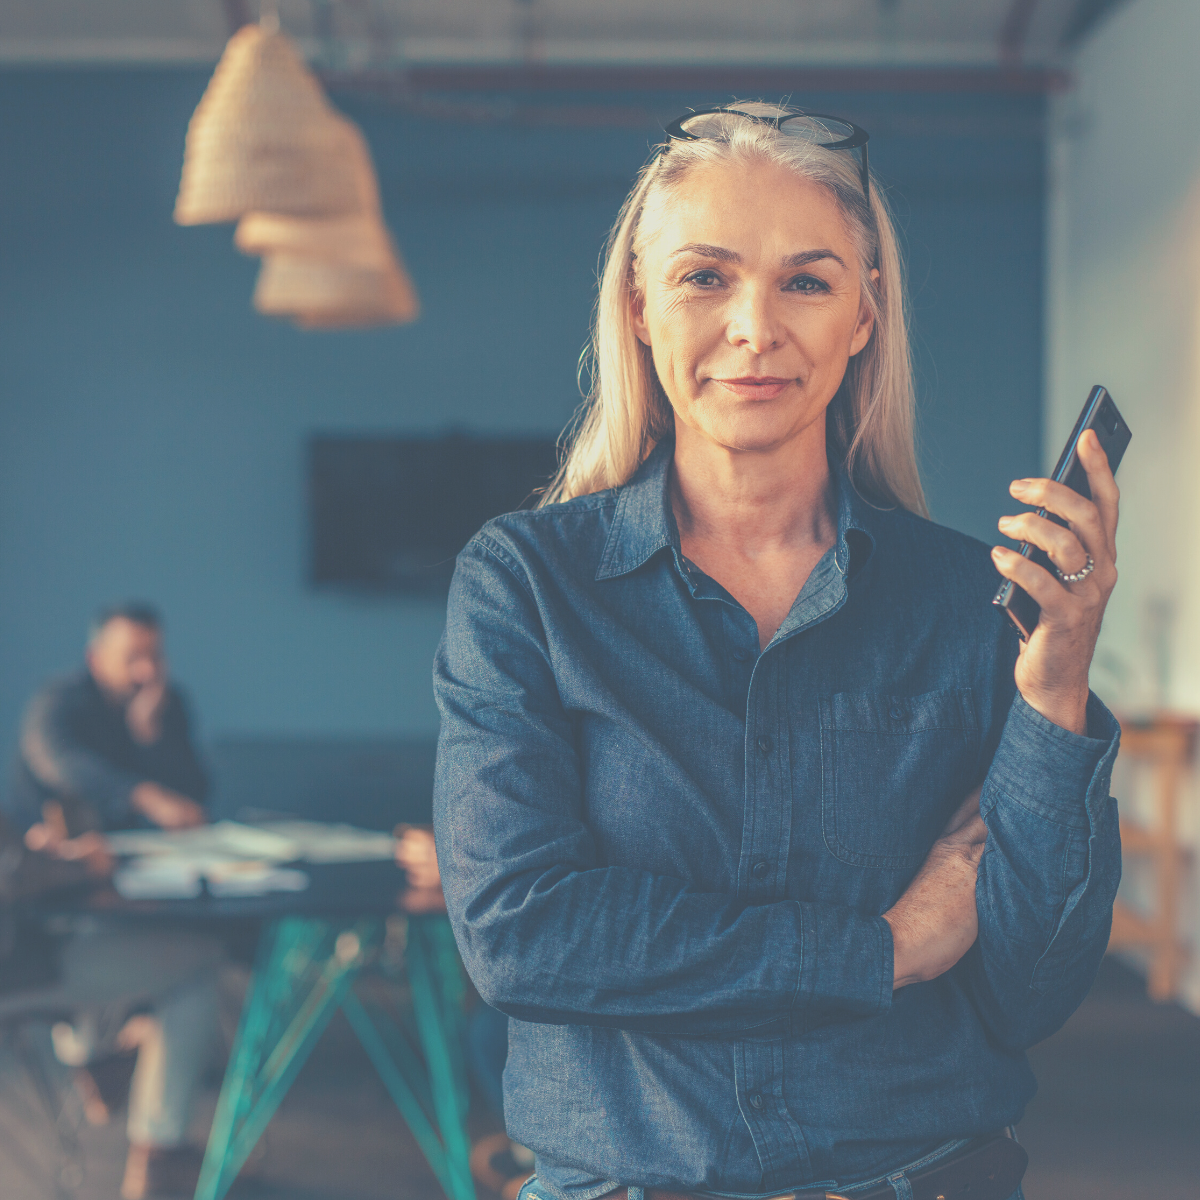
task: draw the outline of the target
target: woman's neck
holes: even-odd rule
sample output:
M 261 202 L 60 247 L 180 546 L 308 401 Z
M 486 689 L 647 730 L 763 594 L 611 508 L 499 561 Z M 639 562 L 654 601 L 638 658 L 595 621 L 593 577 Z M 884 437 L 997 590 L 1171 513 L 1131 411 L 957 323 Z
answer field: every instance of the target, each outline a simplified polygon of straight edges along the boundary
M 836 507 L 821 422 L 813 434 L 769 453 L 731 452 L 685 427 L 677 434 L 671 482 L 671 496 L 684 555 L 720 584 L 752 615 L 758 628 L 760 649 L 765 649 L 779 629 L 814 567 L 836 540 Z
M 826 454 L 823 424 L 795 442 L 764 453 L 732 451 L 681 424 L 676 437 L 671 484 L 672 505 L 683 541 L 736 546 L 748 558 L 778 550 L 800 550 L 820 545 L 823 551 L 836 540 L 836 500 Z

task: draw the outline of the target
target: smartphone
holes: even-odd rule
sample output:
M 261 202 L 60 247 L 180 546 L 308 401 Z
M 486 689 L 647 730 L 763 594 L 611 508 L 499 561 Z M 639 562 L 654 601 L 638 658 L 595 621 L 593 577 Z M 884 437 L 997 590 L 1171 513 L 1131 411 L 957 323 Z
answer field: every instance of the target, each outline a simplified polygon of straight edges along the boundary
M 1050 478 L 1066 485 L 1084 497 L 1092 499 L 1085 469 L 1076 456 L 1079 438 L 1090 428 L 1095 431 L 1106 454 L 1110 468 L 1115 474 L 1131 438 L 1131 432 L 1106 389 L 1098 384 L 1091 391 Z M 1003 609 L 1016 627 L 1022 640 L 1026 640 L 1037 625 L 1040 615 L 1040 607 L 1026 591 L 1010 580 L 1005 579 L 992 602 Z M 1022 555 L 1053 573 L 1055 569 L 1048 555 L 1043 550 L 1024 542 L 1019 550 Z M 1037 514 L 1065 527 L 1067 522 L 1055 514 L 1039 509 Z

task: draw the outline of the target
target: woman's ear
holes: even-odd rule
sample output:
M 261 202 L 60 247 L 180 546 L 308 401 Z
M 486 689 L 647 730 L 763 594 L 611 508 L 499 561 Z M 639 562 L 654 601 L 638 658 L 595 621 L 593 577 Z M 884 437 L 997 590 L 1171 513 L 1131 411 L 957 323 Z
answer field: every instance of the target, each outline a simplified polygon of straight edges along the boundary
M 650 334 L 645 318 L 645 299 L 644 292 L 639 288 L 629 288 L 628 299 L 632 326 L 636 335 L 645 345 L 650 346 Z
M 864 296 L 860 300 L 860 306 L 857 325 L 852 338 L 849 356 L 853 357 L 863 350 L 869 341 L 875 325 L 875 317 Z M 873 282 L 878 283 L 881 274 L 877 268 L 873 268 L 870 273 Z

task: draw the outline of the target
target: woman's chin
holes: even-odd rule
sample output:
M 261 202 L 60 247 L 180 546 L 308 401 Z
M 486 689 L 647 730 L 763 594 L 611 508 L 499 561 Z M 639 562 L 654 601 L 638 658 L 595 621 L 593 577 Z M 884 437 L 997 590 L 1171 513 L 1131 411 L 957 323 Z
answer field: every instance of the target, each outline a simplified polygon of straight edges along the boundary
M 765 454 L 784 448 L 803 435 L 805 426 L 797 424 L 794 414 L 745 411 L 737 413 L 722 414 L 720 418 L 704 421 L 693 426 L 704 439 L 726 450 L 744 453 Z

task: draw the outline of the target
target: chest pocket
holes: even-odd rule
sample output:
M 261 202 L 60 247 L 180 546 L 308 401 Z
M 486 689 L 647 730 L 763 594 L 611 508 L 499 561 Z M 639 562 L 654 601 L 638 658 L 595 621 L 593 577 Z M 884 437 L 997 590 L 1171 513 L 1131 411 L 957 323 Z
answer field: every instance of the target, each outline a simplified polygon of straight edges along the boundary
M 825 845 L 839 860 L 855 866 L 909 871 L 920 864 L 954 809 L 973 785 L 979 747 L 979 732 L 970 689 L 952 689 L 911 696 L 890 696 L 877 693 L 839 693 L 821 701 L 822 825 Z

